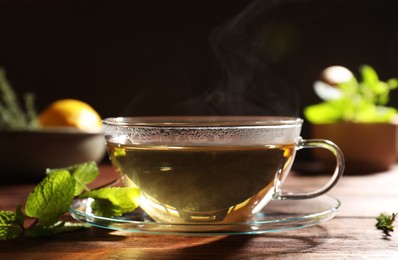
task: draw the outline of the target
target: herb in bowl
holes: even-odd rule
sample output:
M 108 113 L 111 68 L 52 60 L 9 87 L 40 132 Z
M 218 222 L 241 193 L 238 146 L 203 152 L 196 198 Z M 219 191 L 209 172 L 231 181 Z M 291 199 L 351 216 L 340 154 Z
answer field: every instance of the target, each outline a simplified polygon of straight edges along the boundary
M 334 86 L 329 85 L 331 80 L 326 80 L 329 82 L 317 81 L 314 84 L 314 90 L 324 102 L 308 106 L 304 109 L 304 114 L 307 120 L 314 124 L 329 124 L 339 122 L 354 122 L 359 123 L 382 122 L 390 122 L 395 120 L 398 115 L 397 109 L 385 105 L 389 102 L 390 92 L 398 88 L 398 78 L 391 78 L 385 82 L 380 80 L 378 75 L 374 69 L 368 65 L 364 65 L 360 67 L 362 79 L 360 80 L 353 76 L 346 76 L 343 81 L 339 82 Z

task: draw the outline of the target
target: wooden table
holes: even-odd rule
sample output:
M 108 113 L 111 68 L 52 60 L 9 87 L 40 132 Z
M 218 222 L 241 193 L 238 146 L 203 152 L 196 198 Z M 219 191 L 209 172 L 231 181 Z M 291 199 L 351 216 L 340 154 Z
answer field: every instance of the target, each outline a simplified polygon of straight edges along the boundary
M 345 175 L 337 185 L 330 193 L 343 202 L 336 218 L 312 227 L 303 229 L 258 235 L 245 235 L 202 237 L 163 235 L 133 234 L 112 233 L 100 228 L 92 228 L 88 230 L 62 234 L 47 238 L 30 239 L 22 238 L 0 242 L 0 260 L 31 259 L 183 259 L 260 259 L 269 258 L 276 259 L 280 258 L 285 259 L 398 259 L 398 229 L 389 239 L 385 239 L 381 231 L 375 228 L 375 217 L 382 212 L 398 212 L 398 166 L 394 166 L 390 171 L 370 175 L 354 176 Z M 24 203 L 27 195 L 33 188 L 35 184 L 0 184 L 0 209 L 14 210 L 15 206 Z M 296 185 L 307 188 L 314 188 L 321 185 L 327 181 L 327 176 L 314 175 L 310 176 L 293 173 L 289 176 L 286 186 Z M 96 184 L 105 183 L 116 176 L 109 165 L 101 165 L 101 176 Z

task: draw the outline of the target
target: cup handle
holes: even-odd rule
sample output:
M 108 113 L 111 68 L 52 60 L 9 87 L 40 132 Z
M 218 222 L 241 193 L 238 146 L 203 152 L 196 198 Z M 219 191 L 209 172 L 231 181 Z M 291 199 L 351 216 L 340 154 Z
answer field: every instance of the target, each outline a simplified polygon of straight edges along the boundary
M 327 192 L 334 187 L 342 176 L 344 171 L 345 165 L 344 157 L 342 152 L 338 146 L 332 142 L 328 140 L 320 139 L 308 139 L 308 140 L 300 138 L 297 144 L 296 149 L 298 150 L 306 148 L 321 148 L 326 149 L 332 152 L 336 159 L 336 167 L 334 172 L 331 178 L 328 183 L 321 188 L 315 191 L 307 193 L 288 193 L 284 194 L 280 189 L 276 194 L 277 194 L 274 199 L 282 200 L 291 199 L 291 200 L 296 199 L 307 199 L 317 197 Z

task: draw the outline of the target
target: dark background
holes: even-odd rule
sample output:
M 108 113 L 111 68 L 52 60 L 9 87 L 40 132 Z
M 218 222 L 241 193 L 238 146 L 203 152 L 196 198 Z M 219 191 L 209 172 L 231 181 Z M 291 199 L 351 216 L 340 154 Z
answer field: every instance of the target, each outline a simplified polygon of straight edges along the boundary
M 215 28 L 239 14 L 254 1 L 244 0 L 174 0 L 98 1 L 0 0 L 0 65 L 6 70 L 8 78 L 18 95 L 28 92 L 35 92 L 38 112 L 55 99 L 74 98 L 90 103 L 103 117 L 126 115 L 155 115 L 164 114 L 168 107 L 185 99 L 206 93 L 219 84 L 223 71 L 209 44 L 209 34 Z M 286 83 L 297 96 L 297 115 L 302 116 L 303 106 L 321 101 L 313 94 L 312 85 L 323 68 L 333 65 L 344 65 L 356 73 L 360 64 L 369 64 L 375 68 L 383 80 L 398 76 L 398 33 L 397 4 L 393 1 L 380 0 L 348 1 L 302 0 L 282 1 L 263 1 L 267 6 L 267 12 L 260 13 L 267 23 L 267 29 L 273 33 L 272 42 L 276 55 L 270 66 L 270 72 Z M 397 106 L 397 94 L 393 93 L 390 105 Z M 304 137 L 307 130 L 304 126 Z

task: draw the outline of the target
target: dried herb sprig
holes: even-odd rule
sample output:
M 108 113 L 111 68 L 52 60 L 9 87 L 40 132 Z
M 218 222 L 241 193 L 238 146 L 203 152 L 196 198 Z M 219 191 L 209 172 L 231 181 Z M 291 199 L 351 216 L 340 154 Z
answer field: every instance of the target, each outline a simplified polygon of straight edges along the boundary
M 391 236 L 390 232 L 394 232 L 394 228 L 393 224 L 398 213 L 386 214 L 388 213 L 382 213 L 375 219 L 377 220 L 376 227 L 377 229 L 382 230 L 386 237 Z
M 19 104 L 18 99 L 12 87 L 8 81 L 5 73 L 4 69 L 0 68 L 0 130 L 26 130 L 33 129 L 38 127 L 37 118 L 37 114 L 34 105 L 34 95 L 31 93 L 26 93 L 24 96 L 24 108 L 23 110 Z

